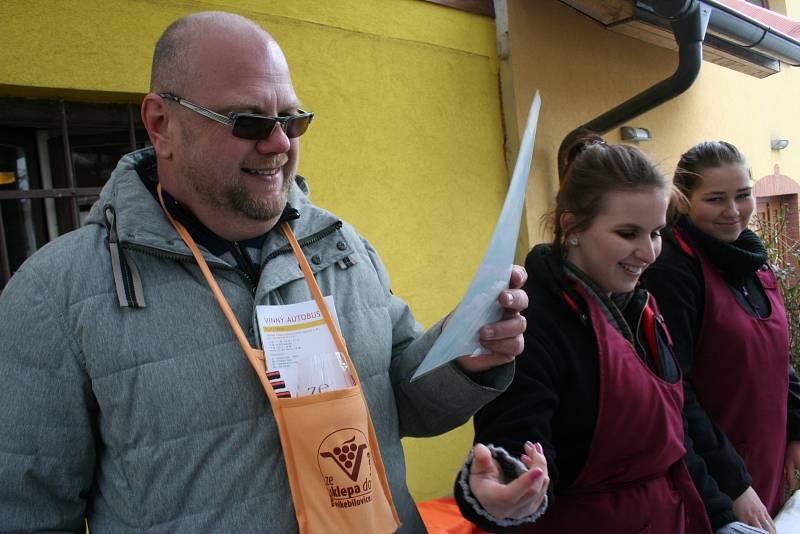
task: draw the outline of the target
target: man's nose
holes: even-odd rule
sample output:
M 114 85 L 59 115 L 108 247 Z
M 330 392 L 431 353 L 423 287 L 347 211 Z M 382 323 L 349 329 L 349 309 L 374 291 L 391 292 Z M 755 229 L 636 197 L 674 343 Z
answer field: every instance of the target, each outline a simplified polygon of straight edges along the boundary
M 285 153 L 289 151 L 290 145 L 290 141 L 284 130 L 277 122 L 270 133 L 267 137 L 256 142 L 256 148 L 258 152 L 264 154 Z

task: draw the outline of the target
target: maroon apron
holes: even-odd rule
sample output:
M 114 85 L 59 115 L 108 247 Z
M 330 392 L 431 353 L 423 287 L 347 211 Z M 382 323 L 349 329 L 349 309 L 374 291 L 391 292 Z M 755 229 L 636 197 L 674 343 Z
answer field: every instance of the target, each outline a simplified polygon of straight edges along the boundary
M 780 510 L 784 500 L 784 481 L 783 474 L 787 437 L 788 368 L 789 338 L 787 318 L 774 273 L 766 267 L 756 273 L 771 305 L 771 315 L 765 319 L 754 318 L 738 302 L 732 290 L 717 271 L 695 247 L 694 252 L 701 262 L 705 285 L 705 306 L 700 333 L 695 349 L 691 381 L 700 403 L 712 419 L 728 437 L 744 461 L 753 480 L 752 486 L 773 517 Z
M 681 380 L 672 385 L 652 372 L 637 354 L 634 348 L 608 321 L 596 301 L 580 286 L 575 287 L 587 302 L 597 342 L 599 366 L 599 404 L 597 421 L 586 463 L 577 478 L 565 492 L 557 494 L 551 507 L 536 523 L 521 530 L 530 533 L 551 533 L 612 532 L 616 534 L 706 534 L 711 532 L 704 506 L 683 461 L 685 453 L 682 414 L 683 394 Z M 655 308 L 651 299 L 646 312 L 651 318 Z

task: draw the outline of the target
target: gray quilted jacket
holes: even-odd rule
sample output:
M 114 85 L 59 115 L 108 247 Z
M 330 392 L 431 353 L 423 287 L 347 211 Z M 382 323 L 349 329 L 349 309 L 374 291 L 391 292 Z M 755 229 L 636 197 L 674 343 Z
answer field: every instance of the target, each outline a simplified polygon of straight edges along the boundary
M 268 400 L 188 251 L 140 180 L 136 165 L 152 163 L 152 151 L 144 150 L 124 156 L 93 208 L 85 226 L 46 245 L 17 271 L 0 297 L 0 532 L 84 532 L 85 517 L 93 534 L 141 532 L 295 532 L 297 528 L 278 435 Z M 474 383 L 451 363 L 413 383 L 407 381 L 440 330 L 439 324 L 423 334 L 407 306 L 390 292 L 386 271 L 374 249 L 349 225 L 310 203 L 302 180 L 291 189 L 290 202 L 301 214 L 292 224 L 324 294 L 333 294 L 343 333 L 363 384 L 404 532 L 425 531 L 406 486 L 401 436 L 432 436 L 461 424 L 508 385 L 513 373 L 512 364 L 493 370 Z M 283 235 L 270 231 L 262 252 L 263 271 L 255 292 L 230 265 L 204 251 L 218 283 L 252 344 L 257 347 L 254 305 L 291 303 L 313 299 Z M 116 286 L 113 265 L 121 275 Z

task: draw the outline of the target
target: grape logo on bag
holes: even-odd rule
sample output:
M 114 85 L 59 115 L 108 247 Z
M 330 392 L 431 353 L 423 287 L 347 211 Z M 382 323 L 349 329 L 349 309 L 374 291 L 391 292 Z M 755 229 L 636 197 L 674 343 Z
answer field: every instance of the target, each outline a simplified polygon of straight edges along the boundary
M 372 501 L 372 469 L 371 456 L 367 438 L 361 431 L 351 428 L 344 428 L 329 434 L 322 442 L 318 450 L 318 464 L 330 498 L 332 507 L 341 508 L 353 508 Z

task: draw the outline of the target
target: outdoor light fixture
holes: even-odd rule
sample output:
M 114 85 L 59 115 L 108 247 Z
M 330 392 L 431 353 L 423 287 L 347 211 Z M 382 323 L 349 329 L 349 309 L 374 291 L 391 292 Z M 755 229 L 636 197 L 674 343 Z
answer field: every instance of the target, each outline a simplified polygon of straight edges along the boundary
M 772 139 L 771 142 L 771 149 L 774 150 L 781 150 L 787 148 L 789 144 L 789 140 L 787 139 Z
M 635 127 L 623 126 L 620 130 L 621 139 L 627 141 L 633 141 L 637 142 L 639 141 L 650 140 L 652 137 L 651 133 L 648 129 Z

